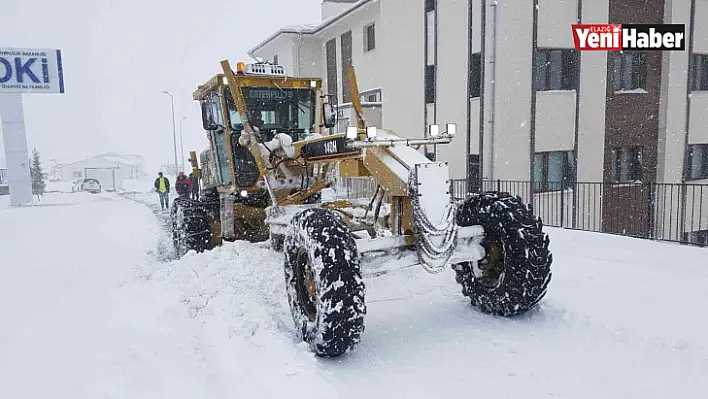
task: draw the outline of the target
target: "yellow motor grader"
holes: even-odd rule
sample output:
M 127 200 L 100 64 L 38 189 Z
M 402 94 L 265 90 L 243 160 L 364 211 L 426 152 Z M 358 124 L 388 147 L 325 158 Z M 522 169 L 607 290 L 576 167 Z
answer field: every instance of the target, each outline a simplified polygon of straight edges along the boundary
M 198 156 L 191 152 L 193 172 L 200 185 L 199 199 L 179 198 L 173 202 L 173 239 L 180 252 L 209 250 L 224 240 L 270 241 L 275 250 L 284 251 L 284 270 L 290 310 L 301 337 L 318 356 L 330 357 L 344 354 L 360 341 L 366 312 L 364 272 L 419 265 L 432 274 L 451 266 L 464 295 L 481 311 L 500 316 L 515 316 L 535 307 L 545 294 L 551 277 L 552 253 L 541 221 L 519 197 L 500 192 L 471 193 L 464 201 L 453 201 L 447 162 L 431 161 L 419 150 L 421 146 L 450 144 L 456 133 L 456 124 L 430 125 L 425 138 L 404 138 L 365 122 L 353 67 L 347 69 L 358 126 L 350 126 L 343 132 L 326 134 L 337 124 L 336 110 L 330 96 L 321 92 L 322 79 L 287 76 L 281 66 L 265 63 L 247 64 L 239 62 L 235 71 L 227 61 L 221 61 L 222 72 L 198 87 L 192 98 L 201 104 L 203 125 L 211 145 Z M 326 201 L 319 194 L 342 177 L 370 177 L 378 188 L 365 208 L 345 200 Z M 425 136 L 416 132 L 407 132 L 406 137 Z

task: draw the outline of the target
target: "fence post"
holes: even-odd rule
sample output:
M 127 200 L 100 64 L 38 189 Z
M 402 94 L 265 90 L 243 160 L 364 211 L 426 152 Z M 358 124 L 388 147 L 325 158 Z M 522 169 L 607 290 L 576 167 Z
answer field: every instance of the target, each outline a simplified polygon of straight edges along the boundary
M 497 179 L 497 190 L 495 191 L 500 192 L 501 190 L 501 180 L 499 179 Z
M 565 228 L 564 222 L 565 208 L 565 190 L 562 185 L 561 187 L 561 191 L 560 206 L 561 210 L 560 221 L 560 226 L 561 228 Z
M 655 238 L 654 229 L 655 223 L 655 219 L 656 215 L 655 215 L 654 192 L 654 183 L 650 182 L 648 184 L 648 194 L 647 192 L 648 208 L 647 206 L 648 212 L 647 226 L 648 228 L 647 237 L 653 239 Z

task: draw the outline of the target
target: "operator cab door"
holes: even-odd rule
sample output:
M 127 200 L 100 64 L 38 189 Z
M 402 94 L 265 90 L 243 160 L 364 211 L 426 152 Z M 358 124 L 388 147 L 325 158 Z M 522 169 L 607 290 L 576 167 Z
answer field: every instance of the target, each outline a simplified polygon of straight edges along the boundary
M 212 147 L 217 179 L 221 186 L 232 186 L 230 163 L 227 145 L 227 133 L 226 124 L 222 108 L 222 98 L 220 93 L 216 92 L 212 92 L 201 101 L 203 126 L 209 133 L 210 143 Z M 230 239 L 234 237 L 233 200 L 233 195 L 223 194 L 219 195 L 220 201 L 220 218 L 221 236 L 225 239 Z
M 202 100 L 202 113 L 204 129 L 209 132 L 210 143 L 213 149 L 213 153 L 217 178 L 218 181 L 221 186 L 228 186 L 232 185 L 228 153 L 226 143 L 226 139 L 225 121 L 221 105 L 221 95 L 216 92 L 212 92 L 206 98 Z

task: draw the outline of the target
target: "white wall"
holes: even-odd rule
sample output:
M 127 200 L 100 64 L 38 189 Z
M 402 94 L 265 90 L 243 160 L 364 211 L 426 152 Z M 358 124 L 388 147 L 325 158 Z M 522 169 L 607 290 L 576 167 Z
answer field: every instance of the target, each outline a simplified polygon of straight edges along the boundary
M 657 180 L 666 183 L 676 183 L 681 182 L 682 178 L 686 123 L 686 107 L 687 71 L 689 67 L 688 55 L 687 51 L 672 51 L 662 53 L 662 83 L 660 97 L 659 129 L 658 142 Z M 665 23 L 683 23 L 688 26 L 690 19 L 690 0 L 666 0 L 665 7 Z M 698 30 L 699 22 L 696 26 L 696 34 Z M 694 112 L 706 112 L 697 110 Z
M 379 8 L 379 2 L 372 2 L 354 11 L 345 18 L 327 27 L 315 34 L 321 47 L 318 52 L 321 61 L 323 77 L 326 73 L 326 42 L 332 39 L 336 39 L 337 46 L 337 62 L 338 98 L 343 102 L 342 54 L 341 35 L 348 31 L 352 31 L 352 63 L 354 67 L 360 92 L 379 87 L 379 83 L 382 77 L 380 71 L 386 68 L 381 66 L 384 62 L 382 44 L 382 29 Z M 375 22 L 376 49 L 364 53 L 364 26 Z
M 694 53 L 708 53 L 708 25 L 706 22 L 708 19 L 708 1 L 704 0 L 696 0 L 695 16 L 694 47 Z M 686 21 L 686 26 L 688 26 L 688 21 Z
M 577 0 L 541 0 L 539 5 L 538 16 L 538 47 L 565 48 L 574 48 L 574 44 L 572 35 L 570 25 L 576 22 L 577 14 Z M 584 5 L 590 3 L 594 6 L 595 0 L 590 1 L 586 0 Z M 527 6 L 529 14 L 531 12 L 531 8 Z
M 532 68 L 532 3 L 515 0 L 499 0 L 497 5 L 498 17 L 498 41 L 496 45 L 497 57 L 495 82 L 496 90 L 495 141 L 494 178 L 501 178 L 509 180 L 530 180 L 530 112 Z M 489 138 L 485 134 L 485 141 Z
M 294 50 L 299 64 L 299 77 L 311 77 L 323 79 L 323 90 L 326 91 L 326 70 L 325 53 L 323 45 L 320 39 L 311 35 L 303 35 L 298 52 L 297 46 L 298 38 L 295 39 L 296 46 Z
M 536 112 L 535 149 L 536 152 L 558 151 L 572 151 L 574 148 L 575 107 L 576 95 L 575 89 L 570 91 L 541 91 L 537 92 Z
M 85 177 L 84 174 L 86 168 L 117 168 L 121 169 L 121 172 L 117 174 L 117 179 L 120 177 L 127 178 L 131 178 L 131 172 L 133 168 L 130 165 L 120 164 L 100 158 L 91 158 L 64 166 L 61 170 L 61 180 L 66 181 L 73 181 L 80 177 L 81 178 Z M 73 172 L 80 172 L 82 176 L 76 177 Z
M 419 138 L 425 135 L 424 113 L 424 0 L 380 0 L 381 23 L 378 32 L 378 43 L 382 46 L 377 50 L 385 55 L 379 68 L 379 84 L 382 89 L 383 99 L 383 127 L 394 131 L 398 136 Z
M 254 56 L 260 58 L 264 61 L 273 62 L 274 56 L 278 54 L 278 64 L 283 66 L 286 70 L 286 73 L 291 76 L 297 73 L 296 63 L 294 55 L 295 45 L 298 35 L 290 33 L 286 33 L 280 35 L 253 53 Z
M 688 143 L 691 144 L 704 144 L 708 143 L 708 92 L 702 91 L 695 91 L 691 93 L 691 108 Z
M 437 118 L 435 122 L 443 126 L 447 123 L 457 123 L 459 134 L 451 144 L 438 146 L 438 160 L 449 162 L 451 178 L 456 179 L 464 179 L 466 175 L 466 146 L 467 100 L 468 50 L 468 5 L 466 1 L 446 0 L 438 0 L 437 8 L 439 22 L 438 27 L 438 56 L 436 98 Z
M 607 52 L 593 51 L 581 51 L 580 100 L 578 131 L 578 151 L 576 155 L 578 182 L 599 182 L 603 180 L 603 173 L 605 134 L 605 114 L 607 70 Z M 582 23 L 607 23 L 609 12 L 609 0 L 583 1 Z M 567 35 L 571 36 L 570 28 Z

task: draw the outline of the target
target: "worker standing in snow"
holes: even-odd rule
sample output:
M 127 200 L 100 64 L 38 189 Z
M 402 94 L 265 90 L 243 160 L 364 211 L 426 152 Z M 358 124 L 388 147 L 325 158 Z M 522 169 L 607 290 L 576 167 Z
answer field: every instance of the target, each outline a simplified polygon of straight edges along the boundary
M 190 179 L 182 172 L 180 171 L 175 184 L 175 188 L 179 196 L 182 197 L 190 198 L 191 193 L 192 189 L 192 183 Z
M 162 172 L 158 172 L 158 178 L 155 180 L 154 185 L 155 190 L 158 192 L 160 201 L 161 209 L 169 208 L 169 197 L 170 183 L 168 179 L 164 177 Z

